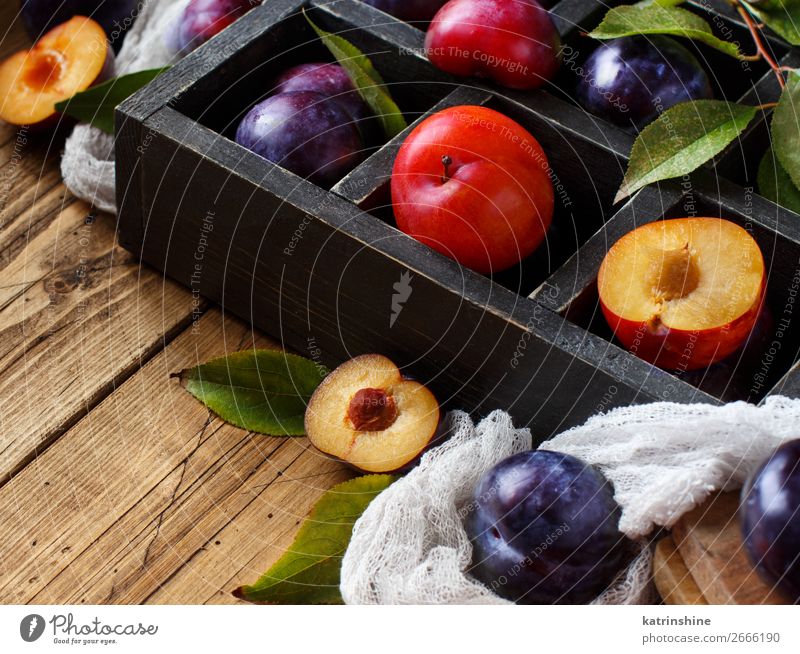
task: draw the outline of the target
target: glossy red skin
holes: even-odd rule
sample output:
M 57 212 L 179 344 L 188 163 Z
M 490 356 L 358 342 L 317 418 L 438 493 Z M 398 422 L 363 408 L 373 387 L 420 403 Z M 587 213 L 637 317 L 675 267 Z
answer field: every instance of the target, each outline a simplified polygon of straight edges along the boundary
M 404 232 L 465 266 L 482 273 L 498 272 L 514 265 L 530 254 L 541 244 L 552 220 L 554 198 L 547 157 L 534 137 L 516 122 L 494 110 L 477 106 L 460 106 L 446 109 L 431 116 L 415 128 L 400 148 L 393 168 L 391 191 L 397 225 Z M 452 160 L 445 180 L 442 159 L 446 154 Z
M 763 280 L 759 298 L 748 311 L 732 322 L 722 326 L 696 331 L 691 331 L 665 328 L 662 324 L 656 328 L 649 324 L 618 317 L 606 307 L 601 298 L 600 303 L 604 315 L 616 338 L 630 351 L 640 358 L 663 369 L 687 371 L 702 369 L 721 361 L 731 355 L 743 346 L 757 322 L 763 306 L 767 280 Z
M 555 77 L 560 65 L 561 40 L 549 14 L 534 0 L 451 0 L 435 16 L 427 33 L 425 44 L 428 57 L 435 66 L 451 74 L 466 77 L 476 76 L 488 78 L 503 86 L 516 89 L 529 89 L 538 87 Z

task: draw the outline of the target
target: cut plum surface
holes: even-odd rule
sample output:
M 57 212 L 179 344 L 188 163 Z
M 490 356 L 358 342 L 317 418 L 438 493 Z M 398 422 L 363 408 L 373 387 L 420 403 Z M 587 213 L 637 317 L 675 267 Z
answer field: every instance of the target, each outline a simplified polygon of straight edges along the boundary
M 424 385 L 404 378 L 395 364 L 382 355 L 362 355 L 343 364 L 328 376 L 313 395 L 306 412 L 306 433 L 313 444 L 321 451 L 341 459 L 362 470 L 370 472 L 390 472 L 401 468 L 416 458 L 434 438 L 439 424 L 440 412 L 438 403 L 433 395 Z
M 743 344 L 758 317 L 765 289 L 765 266 L 761 250 L 748 232 L 732 222 L 715 218 L 681 218 L 655 222 L 640 227 L 621 238 L 610 250 L 602 263 L 598 276 L 598 289 L 604 314 L 615 334 L 626 347 L 644 359 L 664 367 L 690 369 L 704 367 L 729 355 Z
M 30 50 L 17 52 L 0 64 L 0 119 L 15 125 L 34 125 L 42 123 L 56 115 L 55 104 L 70 97 L 111 76 L 113 72 L 113 55 L 109 47 L 104 30 L 94 20 L 84 17 L 77 16 L 47 32 Z

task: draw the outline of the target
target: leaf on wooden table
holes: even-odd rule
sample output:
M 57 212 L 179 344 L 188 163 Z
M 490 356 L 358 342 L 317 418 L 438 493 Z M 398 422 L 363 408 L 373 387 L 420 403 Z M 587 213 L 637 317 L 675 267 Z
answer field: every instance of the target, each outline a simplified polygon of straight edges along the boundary
M 797 187 L 800 187 L 800 74 L 796 71 L 791 71 L 788 76 L 777 106 L 774 111 L 771 126 L 773 148 L 777 157 L 783 168 Z
M 117 77 L 78 93 L 66 100 L 60 102 L 55 105 L 57 111 L 92 125 L 110 134 L 114 134 L 114 114 L 116 107 L 129 97 L 163 73 L 168 68 L 156 68 Z
M 800 191 L 794 184 L 791 178 L 778 161 L 771 147 L 765 154 L 759 166 L 757 178 L 759 193 L 764 197 L 782 206 L 800 214 Z
M 367 475 L 337 485 L 323 495 L 301 527 L 293 543 L 284 555 L 254 585 L 238 587 L 233 593 L 237 598 L 256 603 L 279 604 L 340 604 L 342 600 L 339 588 L 341 560 L 349 544 L 354 524 L 374 498 L 394 482 L 396 477 L 389 475 Z
M 179 373 L 182 384 L 193 395 L 228 423 L 258 433 L 280 436 L 304 435 L 304 416 L 306 407 L 315 389 L 327 374 L 327 370 L 309 359 L 277 350 L 250 350 L 221 357 Z
M 724 148 L 741 134 L 757 113 L 758 108 L 713 100 L 697 100 L 679 104 L 662 113 L 658 118 L 643 129 L 634 142 L 628 167 L 621 187 L 614 202 L 622 200 L 644 186 L 655 182 L 688 174 L 721 152 Z
M 344 68 L 361 96 L 381 122 L 387 138 L 391 139 L 405 129 L 408 125 L 400 109 L 391 96 L 384 81 L 367 56 L 362 53 L 358 48 L 343 38 L 320 29 L 306 14 L 306 18 L 321 40 L 334 56 L 338 64 Z
M 760 0 L 756 2 L 744 2 L 748 11 L 793 45 L 800 45 L 800 0 Z
M 663 2 L 644 5 L 629 5 L 617 7 L 608 11 L 600 24 L 588 35 L 597 39 L 611 39 L 639 34 L 663 34 L 688 38 L 702 42 L 733 57 L 739 57 L 741 53 L 735 43 L 722 40 L 715 36 L 709 24 L 701 17 L 685 9 L 674 6 L 665 6 Z

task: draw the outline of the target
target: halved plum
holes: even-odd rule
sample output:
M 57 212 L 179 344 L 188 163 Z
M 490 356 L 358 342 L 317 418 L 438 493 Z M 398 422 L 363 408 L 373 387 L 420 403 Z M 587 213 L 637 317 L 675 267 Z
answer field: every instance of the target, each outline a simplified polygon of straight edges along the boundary
M 316 390 L 306 410 L 305 424 L 307 437 L 317 449 L 342 460 L 361 470 L 369 472 L 392 472 L 400 469 L 416 459 L 437 436 L 440 419 L 440 409 L 437 400 L 423 384 L 404 378 L 396 365 L 384 356 L 374 354 L 359 356 L 341 365 L 328 376 Z
M 752 331 L 762 308 L 766 286 L 766 271 L 763 257 L 758 245 L 746 230 L 727 220 L 697 217 L 665 220 L 646 224 L 623 236 L 608 252 L 598 273 L 598 288 L 602 310 L 615 335 L 627 349 L 646 361 L 670 370 L 692 370 L 706 367 L 729 356 L 742 346 Z
M 48 124 L 58 116 L 55 104 L 110 78 L 114 71 L 114 56 L 102 27 L 90 18 L 76 16 L 45 34 L 31 49 L 18 52 L 0 63 L 0 119 L 13 125 L 40 126 Z

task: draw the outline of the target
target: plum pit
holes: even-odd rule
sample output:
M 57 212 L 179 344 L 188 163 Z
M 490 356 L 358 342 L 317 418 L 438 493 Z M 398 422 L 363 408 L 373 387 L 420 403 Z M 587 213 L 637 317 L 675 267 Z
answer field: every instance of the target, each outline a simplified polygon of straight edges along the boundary
M 688 243 L 684 247 L 672 250 L 664 250 L 660 257 L 654 259 L 651 264 L 650 273 L 650 280 L 655 299 L 659 303 L 685 297 L 691 293 L 698 287 L 700 280 L 700 272 Z
M 394 398 L 381 389 L 373 388 L 363 388 L 356 392 L 352 397 L 348 406 L 347 416 L 356 431 L 383 431 L 389 428 L 397 419 L 398 411 Z
M 62 76 L 64 68 L 63 56 L 59 52 L 47 49 L 39 52 L 33 51 L 30 55 L 30 60 L 23 74 L 23 81 L 29 88 L 36 89 L 43 89 L 54 85 Z

